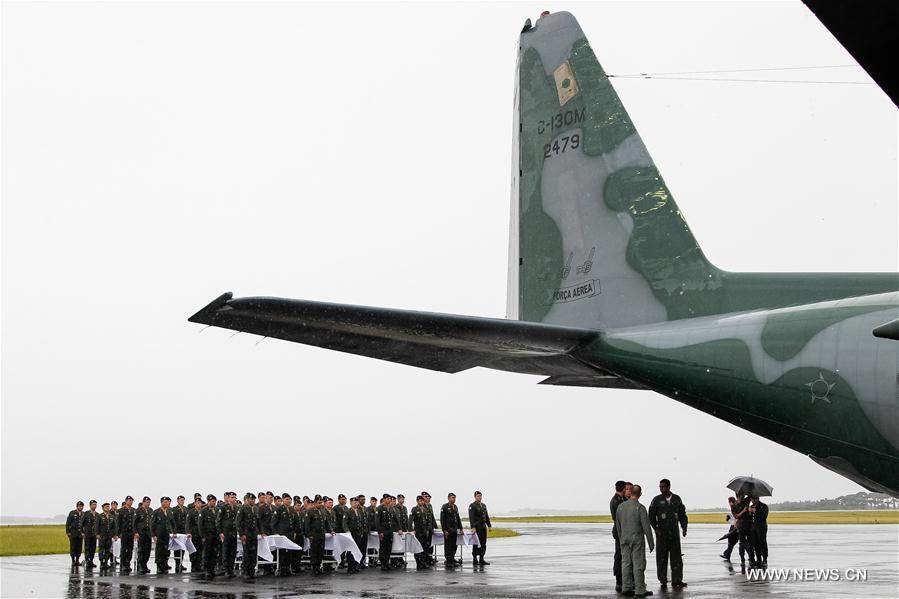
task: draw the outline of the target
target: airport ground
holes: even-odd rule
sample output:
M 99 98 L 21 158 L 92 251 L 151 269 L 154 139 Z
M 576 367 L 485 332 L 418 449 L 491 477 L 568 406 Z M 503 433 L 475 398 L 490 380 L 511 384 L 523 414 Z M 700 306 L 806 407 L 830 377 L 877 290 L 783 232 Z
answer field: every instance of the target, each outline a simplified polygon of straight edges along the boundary
M 0 558 L 0 597 L 65 597 L 69 599 L 203 599 L 214 597 L 237 599 L 273 599 L 314 595 L 320 597 L 475 597 L 479 598 L 616 597 L 611 569 L 613 548 L 609 524 L 553 523 L 516 523 L 520 536 L 489 542 L 487 556 L 490 566 L 472 569 L 470 555 L 466 553 L 462 570 L 397 571 L 386 573 L 371 569 L 351 577 L 340 571 L 323 577 L 301 576 L 286 578 L 263 577 L 250 584 L 239 579 L 206 581 L 188 574 L 129 576 L 70 573 L 68 555 L 54 555 Z M 770 554 L 769 571 L 785 567 L 800 574 L 781 581 L 753 581 L 742 571 L 738 560 L 729 564 L 718 557 L 725 543 L 714 541 L 726 530 L 723 524 L 692 524 L 683 545 L 687 588 L 682 591 L 663 591 L 657 582 L 654 556 L 649 554 L 646 575 L 649 589 L 658 597 L 848 597 L 896 597 L 899 586 L 899 528 L 895 525 L 772 525 L 769 534 Z M 855 572 L 864 572 L 867 580 L 856 580 Z

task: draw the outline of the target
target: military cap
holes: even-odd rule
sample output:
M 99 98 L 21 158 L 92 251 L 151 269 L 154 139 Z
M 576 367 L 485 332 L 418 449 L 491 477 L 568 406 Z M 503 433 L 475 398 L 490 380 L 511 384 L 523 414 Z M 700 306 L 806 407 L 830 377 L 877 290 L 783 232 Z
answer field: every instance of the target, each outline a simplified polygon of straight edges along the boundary
M 217 499 L 215 495 L 213 494 L 208 494 L 207 497 L 207 501 L 215 500 Z
M 475 491 L 474 494 L 475 496 L 480 495 L 482 495 L 482 492 L 479 490 Z
M 355 496 L 349 499 L 351 500 L 349 501 L 354 502 L 359 502 L 360 500 L 358 496 Z
M 97 504 L 97 501 L 95 499 L 91 499 L 89 502 L 89 504 Z
M 267 494 L 263 491 L 259 491 L 258 494 L 259 497 L 262 497 L 266 495 Z
M 389 493 L 384 493 L 382 496 L 382 500 L 385 499 L 387 499 L 391 497 Z
M 186 499 L 185 496 L 181 495 L 178 495 L 176 499 Z
M 374 496 L 372 496 L 371 495 L 370 500 L 376 500 L 378 499 Z
M 304 495 L 303 497 L 303 501 L 311 501 L 311 499 L 308 495 Z
M 398 499 L 399 498 L 404 498 L 406 497 L 402 494 L 398 494 L 396 498 Z
M 244 499 L 246 499 L 250 498 L 255 500 L 256 499 L 256 495 L 251 492 L 247 492 L 244 497 Z
M 194 499 L 199 498 L 203 499 L 202 498 L 202 494 L 199 492 L 195 492 L 193 495 Z
M 447 497 L 449 498 L 450 497 L 456 497 L 455 493 L 449 492 L 451 493 L 448 493 Z
M 168 496 L 163 496 L 161 499 L 161 501 L 171 501 L 171 498 Z
M 129 495 L 127 495 L 124 501 L 126 501 L 126 502 L 130 500 L 133 501 L 133 497 Z
M 272 491 L 268 491 L 264 494 L 267 496 L 271 496 L 273 497 L 274 495 Z
M 297 495 L 298 496 L 294 496 L 293 499 L 295 503 L 300 503 L 302 502 L 302 498 L 301 497 Z
M 416 497 L 416 501 L 423 500 L 423 496 L 421 495 L 417 495 Z
M 116 500 L 112 500 L 111 503 L 111 505 L 118 505 L 118 502 Z
M 426 491 L 422 491 L 421 493 L 422 497 L 427 498 L 432 496 Z
M 342 493 L 338 495 L 338 499 L 346 499 L 346 496 Z
M 148 496 L 144 496 L 142 500 L 143 501 L 151 501 L 151 498 Z
M 76 506 L 84 506 L 84 502 L 80 500 L 76 503 Z
M 111 506 L 109 502 L 104 502 L 101 507 Z
M 237 495 L 237 493 L 233 491 L 229 491 L 224 495 L 229 496 L 236 497 Z
M 313 499 L 313 501 L 322 501 L 322 496 L 318 494 L 316 494 Z
M 286 493 L 282 493 L 281 498 L 284 499 L 291 499 L 292 497 L 290 494 L 285 492 Z

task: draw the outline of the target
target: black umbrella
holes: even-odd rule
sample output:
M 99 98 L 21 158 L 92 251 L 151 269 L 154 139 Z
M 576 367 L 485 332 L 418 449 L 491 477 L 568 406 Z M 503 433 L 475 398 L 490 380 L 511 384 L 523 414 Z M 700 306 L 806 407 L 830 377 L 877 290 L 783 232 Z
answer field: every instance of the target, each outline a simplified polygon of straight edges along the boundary
M 747 495 L 756 498 L 766 496 L 771 496 L 773 493 L 773 487 L 764 481 L 750 476 L 738 476 L 731 480 L 725 487 L 732 490 L 739 496 Z
M 738 532 L 735 528 L 734 530 L 728 532 L 721 536 L 716 542 L 719 541 L 726 539 L 731 540 L 735 540 L 738 536 Z

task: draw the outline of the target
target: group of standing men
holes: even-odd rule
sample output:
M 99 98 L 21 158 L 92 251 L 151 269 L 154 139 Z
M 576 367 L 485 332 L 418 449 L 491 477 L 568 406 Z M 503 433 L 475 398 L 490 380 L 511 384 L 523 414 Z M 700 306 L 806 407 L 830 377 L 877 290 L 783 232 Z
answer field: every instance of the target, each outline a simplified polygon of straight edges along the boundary
M 208 579 L 222 573 L 233 579 L 238 538 L 243 546 L 242 570 L 247 579 L 255 579 L 257 568 L 257 536 L 282 535 L 302 548 L 308 539 L 310 566 L 314 574 L 321 574 L 326 535 L 349 532 L 364 557 L 367 551 L 369 532 L 378 532 L 379 554 L 376 562 L 384 571 L 403 564 L 390 561 L 395 533 L 414 533 L 424 551 L 415 554 L 417 570 L 433 567 L 431 539 L 438 525 L 428 492 L 423 491 L 410 511 L 406 508 L 404 496 L 384 493 L 380 501 L 371 496 L 369 506 L 365 508 L 365 494 L 349 498 L 340 493 L 337 506 L 330 497 L 317 495 L 313 498 L 260 492 L 258 505 L 255 493 L 245 493 L 243 504 L 238 503 L 236 492 L 228 491 L 220 503 L 211 493 L 203 501 L 201 493 L 195 493 L 193 503 L 185 505 L 185 496 L 177 496 L 177 505 L 173 507 L 169 497 L 161 497 L 161 506 L 153 511 L 150 498 L 145 496 L 137 508 L 133 507 L 133 498 L 129 495 L 121 508 L 104 502 L 101 513 L 96 512 L 97 502 L 91 499 L 88 512 L 80 500 L 68 515 L 66 526 L 73 568 L 77 568 L 84 547 L 86 569 L 93 569 L 96 547 L 99 542 L 101 572 L 114 569 L 113 542 L 121 538 L 120 573 L 130 573 L 134 542 L 137 546 L 137 569 L 139 574 L 147 574 L 152 542 L 156 543 L 155 559 L 158 573 L 169 572 L 169 541 L 173 534 L 188 534 L 197 551 L 190 554 L 191 572 L 204 572 Z M 439 526 L 444 535 L 445 564 L 449 568 L 457 567 L 456 554 L 459 535 L 464 534 L 455 494 L 449 492 L 447 502 L 441 508 Z M 481 492 L 477 491 L 469 510 L 470 527 L 481 543 L 473 549 L 474 564 L 489 565 L 484 559 L 488 529 L 492 526 Z M 302 552 L 279 549 L 279 574 L 285 576 L 302 572 Z M 340 556 L 339 568 L 355 573 L 366 567 L 365 558 L 360 564 L 349 551 Z M 183 551 L 175 550 L 176 572 L 184 571 Z M 263 572 L 274 572 L 270 563 L 262 566 Z
M 748 552 L 750 567 L 766 567 L 768 556 L 767 533 L 767 519 L 769 511 L 768 505 L 762 502 L 761 498 L 744 496 L 729 497 L 728 501 L 731 513 L 728 518 L 732 526 L 727 536 L 728 540 L 728 547 L 720 556 L 729 562 L 734 546 L 739 542 L 739 552 L 741 563 L 745 565 L 745 557 Z
M 614 523 L 613 532 L 615 547 L 613 570 L 616 580 L 616 590 L 627 596 L 646 596 L 654 594 L 647 590 L 644 576 L 646 564 L 645 547 L 649 546 L 650 552 L 656 550 L 657 575 L 662 588 L 668 588 L 668 565 L 670 560 L 671 572 L 671 583 L 674 588 L 682 588 L 688 586 L 683 580 L 683 564 L 680 541 L 681 536 L 686 536 L 688 521 L 684 504 L 678 495 L 671 493 L 669 479 L 662 479 L 659 484 L 660 494 L 653 498 L 648 511 L 639 501 L 642 494 L 642 487 L 622 480 L 615 482 L 615 492 L 610 503 L 610 509 Z

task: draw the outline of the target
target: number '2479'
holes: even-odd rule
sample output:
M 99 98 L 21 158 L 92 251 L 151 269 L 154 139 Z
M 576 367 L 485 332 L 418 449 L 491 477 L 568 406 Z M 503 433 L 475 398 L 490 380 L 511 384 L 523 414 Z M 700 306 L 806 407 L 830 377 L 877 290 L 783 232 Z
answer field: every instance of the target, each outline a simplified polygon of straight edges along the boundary
M 547 159 L 565 152 L 568 149 L 577 149 L 580 144 L 580 138 L 579 134 L 572 134 L 574 135 L 562 137 L 550 144 L 544 144 L 544 158 Z

